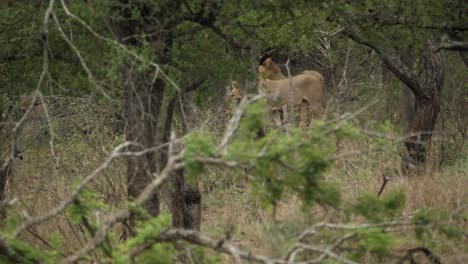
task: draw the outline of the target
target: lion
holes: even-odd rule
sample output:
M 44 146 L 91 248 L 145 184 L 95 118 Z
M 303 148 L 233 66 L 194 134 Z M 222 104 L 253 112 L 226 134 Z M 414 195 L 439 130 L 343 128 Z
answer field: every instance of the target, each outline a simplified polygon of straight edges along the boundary
M 245 94 L 245 91 L 241 88 L 239 83 L 236 81 L 232 81 L 230 85 L 231 89 L 230 94 L 229 93 L 230 98 L 238 102 L 242 99 Z
M 268 58 L 263 61 L 262 60 L 258 68 L 258 74 L 260 74 L 264 79 L 269 80 L 278 80 L 287 78 L 283 74 L 280 68 L 275 64 L 271 58 Z
M 282 125 L 283 107 L 285 106 L 291 110 L 291 102 L 293 107 L 300 106 L 300 126 L 303 130 L 309 126 L 311 119 L 311 114 L 318 117 L 322 114 L 325 107 L 324 80 L 323 76 L 319 72 L 307 70 L 298 75 L 289 78 L 283 75 L 282 71 L 274 62 L 271 58 L 266 58 L 258 68 L 257 86 L 258 92 L 267 94 L 267 100 L 274 124 L 278 127 Z M 231 87 L 230 98 L 239 102 L 245 94 L 245 92 L 237 81 L 232 81 L 230 85 Z
M 311 119 L 309 116 L 311 113 L 316 116 L 320 116 L 322 114 L 326 104 L 324 90 L 324 77 L 319 72 L 307 70 L 298 75 L 289 78 L 283 75 L 280 68 L 275 64 L 271 58 L 266 58 L 258 68 L 258 90 L 269 95 L 268 102 L 271 108 L 273 121 L 277 126 L 281 126 L 281 117 L 284 105 L 289 109 L 296 106 L 300 106 L 300 127 L 304 129 L 309 126 Z

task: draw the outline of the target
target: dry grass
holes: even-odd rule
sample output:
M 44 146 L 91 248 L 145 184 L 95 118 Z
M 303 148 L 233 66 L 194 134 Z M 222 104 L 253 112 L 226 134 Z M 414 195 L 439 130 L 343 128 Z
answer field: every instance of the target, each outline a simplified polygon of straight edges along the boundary
M 204 190 L 202 230 L 213 235 L 222 237 L 227 233 L 231 234 L 233 240 L 240 248 L 261 254 L 281 257 L 301 231 L 326 216 L 329 220 L 338 222 L 342 220 L 340 213 L 319 207 L 303 210 L 300 202 L 295 196 L 290 196 L 279 204 L 274 218 L 271 208 L 263 208 L 250 192 L 251 188 L 237 186 L 239 175 L 217 169 L 210 169 L 207 174 L 200 178 L 200 184 Z M 91 134 L 81 135 L 78 130 L 68 132 L 76 137 L 61 136 L 57 140 L 57 153 L 61 165 L 57 170 L 53 170 L 53 162 L 47 144 L 39 144 L 44 141 L 36 131 L 42 131 L 26 125 L 27 136 L 25 140 L 31 145 L 23 154 L 23 160 L 15 164 L 14 174 L 9 184 L 9 196 L 18 195 L 19 201 L 15 208 L 16 212 L 32 215 L 43 214 L 68 195 L 74 184 L 102 161 L 107 152 L 118 139 L 110 137 L 98 119 L 94 123 L 87 120 L 91 125 L 98 124 Z M 403 177 L 398 173 L 399 159 L 390 153 L 373 152 L 365 155 L 356 155 L 340 162 L 326 174 L 326 179 L 339 185 L 343 191 L 343 209 L 363 193 L 376 193 L 382 183 L 382 174 L 391 171 L 391 180 L 384 192 L 403 187 L 406 191 L 406 206 L 404 210 L 404 217 L 410 217 L 420 208 L 447 208 L 450 212 L 467 213 L 462 210 L 468 200 L 468 187 L 467 161 L 463 159 L 451 166 L 438 171 L 432 171 L 423 176 Z M 47 240 L 51 233 L 58 231 L 64 236 L 65 241 L 63 251 L 66 254 L 82 246 L 86 240 L 85 231 L 80 226 L 71 224 L 67 217 L 61 215 L 23 234 L 24 240 L 44 248 L 48 247 L 40 238 Z M 111 169 L 105 171 L 91 186 L 100 192 L 102 200 L 113 206 L 121 206 L 125 198 L 125 167 L 122 161 L 114 163 Z M 435 252 L 441 255 L 444 263 L 463 263 L 468 262 L 466 253 L 468 249 L 467 245 L 453 243 L 441 238 L 440 245 Z M 204 122 L 203 128 L 213 132 L 217 136 L 223 131 L 219 127 L 227 118 L 225 111 L 218 112 L 218 118 L 215 111 L 203 113 L 200 120 L 210 116 L 212 121 Z M 370 145 L 368 139 L 359 138 L 353 141 L 343 142 L 340 147 L 341 153 L 358 150 L 365 151 Z M 404 234 L 399 234 L 405 246 L 417 246 L 416 242 Z M 210 192 L 207 188 L 215 179 L 219 184 Z M 466 219 L 457 221 L 463 221 L 466 229 Z M 226 257 L 226 262 L 232 261 Z

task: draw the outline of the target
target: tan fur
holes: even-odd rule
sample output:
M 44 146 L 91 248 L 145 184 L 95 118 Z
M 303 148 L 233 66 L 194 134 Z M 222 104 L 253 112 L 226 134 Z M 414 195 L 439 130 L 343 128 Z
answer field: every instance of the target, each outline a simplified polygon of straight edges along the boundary
M 317 118 L 322 114 L 325 107 L 324 78 L 319 72 L 307 70 L 298 75 L 289 78 L 283 75 L 280 68 L 273 62 L 271 58 L 267 58 L 258 68 L 258 84 L 257 88 L 260 93 L 266 93 L 268 97 L 267 101 L 270 106 L 273 121 L 277 127 L 281 126 L 283 113 L 283 105 L 291 109 L 291 84 L 293 92 L 292 103 L 294 107 L 300 107 L 300 127 L 305 128 L 310 124 L 311 114 Z M 245 93 L 237 81 L 231 81 L 231 88 L 230 97 L 235 100 L 240 101 Z
M 259 92 L 263 92 L 270 95 L 268 101 L 271 106 L 274 121 L 277 126 L 281 125 L 281 114 L 283 105 L 291 109 L 291 86 L 292 88 L 292 105 L 300 107 L 301 116 L 300 127 L 304 128 L 308 126 L 310 122 L 310 113 L 317 117 L 321 115 L 325 107 L 324 80 L 323 76 L 319 72 L 313 71 L 305 71 L 298 75 L 288 78 L 283 75 L 279 67 L 269 57 L 263 64 L 259 66 L 258 87 Z
M 282 73 L 281 69 L 273 62 L 271 58 L 267 58 L 258 68 L 258 74 L 262 75 L 262 77 L 266 80 L 278 80 L 286 78 Z
M 232 81 L 230 85 L 231 87 L 231 91 L 229 95 L 232 99 L 239 101 L 241 100 L 245 93 L 246 92 L 242 89 L 237 81 Z

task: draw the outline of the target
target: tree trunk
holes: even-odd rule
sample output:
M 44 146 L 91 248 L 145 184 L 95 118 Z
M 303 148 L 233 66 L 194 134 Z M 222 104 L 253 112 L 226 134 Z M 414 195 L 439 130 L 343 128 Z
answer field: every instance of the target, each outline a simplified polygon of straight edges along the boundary
M 403 159 L 403 164 L 402 164 L 404 171 L 408 172 L 408 169 L 412 166 L 421 167 L 426 162 L 428 151 L 430 148 L 432 133 L 434 129 L 440 109 L 440 102 L 438 97 L 435 97 L 430 100 L 419 100 L 415 97 L 414 107 L 414 115 L 411 120 L 408 120 L 409 128 L 409 132 L 413 134 L 405 141 L 405 145 L 407 152 Z
M 156 146 L 156 131 L 158 122 L 158 118 L 164 94 L 164 82 L 158 78 L 154 83 L 148 82 L 142 73 L 133 72 L 129 72 L 129 81 L 125 88 L 125 99 L 124 116 L 126 120 L 126 140 L 137 143 L 139 147 L 131 147 L 131 150 L 140 150 Z M 127 161 L 127 188 L 129 199 L 138 197 L 144 188 L 154 179 L 156 170 L 156 155 L 153 151 L 141 156 L 129 157 Z M 151 215 L 156 216 L 159 214 L 159 194 L 155 192 L 152 198 L 143 206 Z
M 410 71 L 408 66 L 403 63 L 401 57 L 384 54 L 381 54 L 384 62 L 391 71 L 409 88 L 411 93 L 407 107 L 412 107 L 407 115 L 408 132 L 411 134 L 405 142 L 405 146 L 407 151 L 403 157 L 403 162 L 402 166 L 405 172 L 409 172 L 409 168 L 413 166 L 420 169 L 425 164 L 430 147 L 432 136 L 440 109 L 440 92 L 443 86 L 444 74 L 442 59 L 436 51 L 436 47 L 432 41 L 428 41 L 427 47 L 419 59 L 414 58 L 410 61 L 418 61 L 422 67 L 421 73 L 417 75 Z M 411 101 L 414 94 L 414 109 Z
M 198 188 L 198 184 L 186 185 L 183 168 L 174 172 L 171 182 L 172 187 L 169 193 L 169 206 L 172 216 L 172 224 L 174 228 L 183 228 L 200 230 L 201 218 L 201 194 Z M 170 138 L 174 116 L 174 112 L 177 106 L 181 105 L 184 107 L 183 118 L 189 120 L 183 120 L 183 133 L 186 134 L 191 126 L 190 124 L 194 119 L 194 113 L 187 108 L 187 102 L 183 101 L 179 103 L 179 100 L 185 98 L 185 94 L 199 87 L 201 80 L 183 89 L 182 94 L 176 94 L 170 101 L 167 108 L 165 126 L 163 136 L 163 142 L 167 142 Z M 166 164 L 169 153 L 167 148 L 163 148 L 161 153 L 160 164 Z
M 6 189 L 8 181 L 11 175 L 14 161 L 11 156 L 11 152 L 13 147 L 13 156 L 17 155 L 16 150 L 16 145 L 12 145 L 13 129 L 13 125 L 7 125 L 10 112 L 0 112 L 0 137 L 2 140 L 0 143 L 0 224 L 4 225 L 3 224 L 6 217 L 7 212 L 6 211 L 7 207 L 5 203 L 6 202 Z
M 430 147 L 432 135 L 440 109 L 440 92 L 443 86 L 444 78 L 444 69 L 441 57 L 437 51 L 437 47 L 432 40 L 428 40 L 424 48 L 418 53 L 414 53 L 407 52 L 411 47 L 404 49 L 385 50 L 375 44 L 363 39 L 359 36 L 351 32 L 347 32 L 348 36 L 356 42 L 367 46 L 373 49 L 378 53 L 389 70 L 407 86 L 414 95 L 414 115 L 409 115 L 407 121 L 410 135 L 405 142 L 406 152 L 403 156 L 402 165 L 404 172 L 408 173 L 410 167 L 421 169 L 427 159 L 428 151 Z M 418 66 L 413 64 L 418 62 Z M 413 69 L 418 68 L 417 72 Z
M 4 204 L 6 196 L 6 186 L 12 170 L 13 161 L 10 158 L 6 163 L 4 160 L 0 159 L 0 223 L 2 223 L 2 225 L 6 217 L 6 206 L 2 208 Z
M 159 78 L 153 80 L 154 76 L 154 68 L 136 70 L 141 68 L 140 62 L 131 61 L 137 65 L 126 65 L 123 70 L 124 92 L 124 99 L 123 116 L 125 120 L 126 139 L 139 145 L 128 148 L 131 152 L 153 147 L 157 145 L 156 136 L 159 116 L 164 94 L 165 82 Z M 156 26 L 154 21 L 143 20 L 152 12 L 151 7 L 142 1 L 134 0 L 118 0 L 112 8 L 112 14 L 119 14 L 113 17 L 113 23 L 116 35 L 123 44 L 130 46 L 139 47 L 142 43 L 141 39 L 145 37 Z M 154 178 L 158 167 L 156 153 L 150 151 L 144 155 L 127 157 L 127 190 L 129 200 L 135 199 Z M 152 216 L 157 216 L 160 211 L 160 202 L 158 190 L 143 206 Z M 167 36 L 163 34 L 153 39 L 146 38 L 145 40 L 152 44 L 165 42 Z M 155 55 L 162 57 L 164 46 L 153 49 Z M 143 18 L 135 18 L 135 11 Z

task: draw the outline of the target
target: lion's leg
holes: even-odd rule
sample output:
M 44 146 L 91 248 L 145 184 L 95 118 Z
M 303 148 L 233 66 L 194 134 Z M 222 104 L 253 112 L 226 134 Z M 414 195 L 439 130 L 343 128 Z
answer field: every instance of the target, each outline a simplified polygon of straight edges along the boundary
M 309 102 L 308 102 L 304 100 L 301 102 L 300 109 L 300 123 L 299 127 L 302 129 L 306 129 L 308 126 L 310 122 L 309 114 L 310 108 Z
M 282 124 L 282 120 L 281 116 L 282 114 L 282 110 L 272 110 L 272 118 L 274 123 L 276 127 L 277 128 L 281 127 Z
M 310 109 L 310 111 L 312 115 L 311 120 L 314 119 L 319 119 L 323 116 L 324 112 L 324 110 L 319 101 L 315 103 L 311 104 Z

